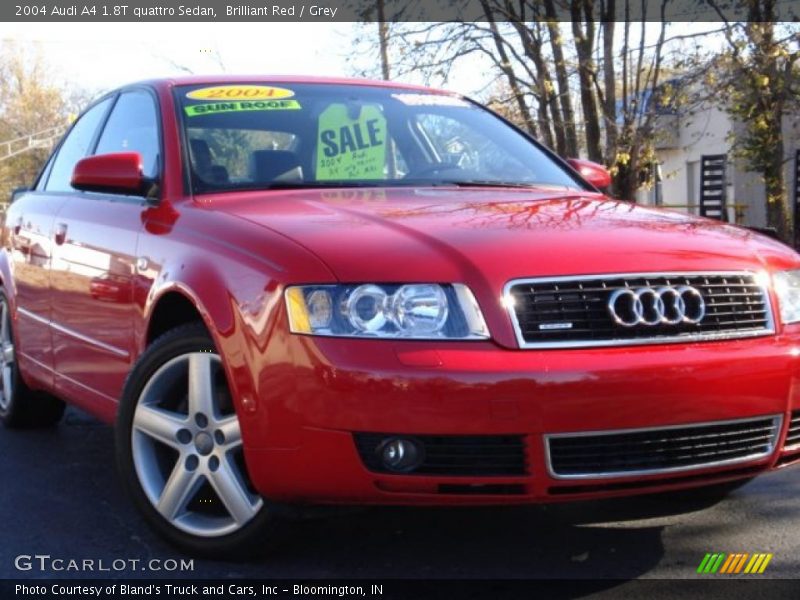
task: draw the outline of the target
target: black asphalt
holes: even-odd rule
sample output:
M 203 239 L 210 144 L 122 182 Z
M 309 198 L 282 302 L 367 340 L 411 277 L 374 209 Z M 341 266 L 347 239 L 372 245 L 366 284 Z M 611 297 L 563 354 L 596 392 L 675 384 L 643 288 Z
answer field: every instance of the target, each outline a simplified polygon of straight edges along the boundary
M 294 522 L 277 549 L 249 564 L 195 559 L 193 572 L 172 574 L 135 571 L 100 573 L 17 571 L 15 557 L 38 554 L 67 559 L 117 559 L 186 558 L 149 531 L 121 490 L 114 467 L 112 429 L 71 408 L 59 428 L 42 431 L 11 431 L 0 427 L 0 578 L 35 577 L 187 577 L 199 578 L 244 577 L 300 579 L 354 578 L 609 578 L 627 580 L 642 578 L 676 579 L 697 578 L 696 567 L 706 552 L 770 552 L 775 555 L 764 576 L 787 579 L 800 576 L 800 468 L 763 476 L 715 504 L 679 496 L 648 496 L 632 499 L 563 505 L 499 508 L 386 508 L 358 510 Z

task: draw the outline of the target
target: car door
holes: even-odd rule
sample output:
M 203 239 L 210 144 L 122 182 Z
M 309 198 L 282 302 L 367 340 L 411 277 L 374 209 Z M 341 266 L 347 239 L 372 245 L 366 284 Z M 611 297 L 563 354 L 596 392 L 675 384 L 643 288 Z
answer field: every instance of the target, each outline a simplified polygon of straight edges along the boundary
M 134 346 L 133 325 L 134 317 L 133 286 L 136 264 L 137 238 L 143 222 L 142 214 L 148 207 L 144 197 L 119 194 L 85 192 L 74 195 L 62 205 L 54 224 L 57 237 L 53 258 L 51 281 L 53 306 L 52 313 L 56 386 L 60 394 L 102 415 L 114 409 L 131 364 Z M 97 141 L 93 154 L 132 151 L 141 153 L 145 177 L 156 179 L 159 175 L 160 139 L 156 98 L 147 88 L 122 91 L 117 99 Z
M 73 165 L 88 154 L 111 103 L 112 98 L 104 98 L 88 109 L 74 124 L 48 163 L 34 190 L 27 192 L 10 205 L 6 217 L 6 248 L 9 253 L 14 284 L 15 310 L 15 328 L 17 336 L 17 355 L 22 369 L 31 384 L 51 388 L 53 383 L 53 348 L 50 325 L 52 316 L 50 298 L 50 273 L 55 237 L 54 223 L 57 212 L 70 196 L 76 193 L 70 184 Z

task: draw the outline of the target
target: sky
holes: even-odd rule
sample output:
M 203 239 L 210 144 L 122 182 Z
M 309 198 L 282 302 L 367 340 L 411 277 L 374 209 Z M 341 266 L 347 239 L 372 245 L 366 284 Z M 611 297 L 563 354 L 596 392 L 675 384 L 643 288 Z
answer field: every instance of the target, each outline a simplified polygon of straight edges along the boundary
M 99 93 L 136 80 L 184 74 L 182 66 L 198 74 L 211 74 L 223 72 L 215 56 L 220 56 L 227 73 L 350 76 L 355 72 L 346 59 L 353 46 L 352 38 L 368 26 L 352 23 L 274 23 L 256 22 L 216 23 L 0 23 L 0 40 L 20 42 L 28 49 L 37 48 L 60 84 L 75 84 L 93 93 Z M 489 63 L 474 55 L 455 67 L 443 87 L 470 96 L 478 96 L 487 86 Z M 654 42 L 658 32 L 657 24 L 649 24 L 648 38 Z M 680 33 L 692 30 L 707 24 L 681 24 Z M 360 56 L 361 64 L 369 64 L 377 58 Z M 421 84 L 410 76 L 405 81 Z
M 201 74 L 222 72 L 212 53 L 217 50 L 229 72 L 253 73 L 346 75 L 347 71 L 343 52 L 353 24 L 297 23 L 189 23 L 181 25 L 173 23 L 69 23 L 41 23 L 29 25 L 2 23 L 0 27 L 0 40 L 35 43 L 54 72 L 66 79 L 72 79 L 88 89 L 101 91 L 136 80 L 180 74 L 179 65 Z
M 353 76 L 353 67 L 345 60 L 352 49 L 352 38 L 364 25 L 346 22 L 332 23 L 216 23 L 170 23 L 72 23 L 0 24 L 0 40 L 22 43 L 28 48 L 37 48 L 56 76 L 98 93 L 137 80 L 185 74 L 184 67 L 197 74 L 213 74 L 223 72 L 216 56 L 220 57 L 227 73 Z M 477 69 L 473 65 L 463 65 L 450 75 L 446 88 L 469 95 L 485 87 L 484 65 Z

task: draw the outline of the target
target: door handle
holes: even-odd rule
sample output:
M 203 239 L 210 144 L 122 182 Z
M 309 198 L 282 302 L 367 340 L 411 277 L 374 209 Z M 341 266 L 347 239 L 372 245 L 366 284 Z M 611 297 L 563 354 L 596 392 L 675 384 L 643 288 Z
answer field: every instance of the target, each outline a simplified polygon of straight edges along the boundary
M 54 238 L 57 245 L 61 245 L 65 242 L 67 233 L 67 224 L 63 223 L 58 223 L 56 226 L 55 234 Z

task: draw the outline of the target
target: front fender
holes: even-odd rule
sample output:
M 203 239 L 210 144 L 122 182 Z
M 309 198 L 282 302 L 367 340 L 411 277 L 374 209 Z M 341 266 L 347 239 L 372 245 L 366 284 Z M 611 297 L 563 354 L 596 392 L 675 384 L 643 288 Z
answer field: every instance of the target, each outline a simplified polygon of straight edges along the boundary
M 161 216 L 149 218 L 137 249 L 138 258 L 136 296 L 141 318 L 137 320 L 137 356 L 146 349 L 148 329 L 159 301 L 168 293 L 181 293 L 198 311 L 222 357 L 235 405 L 242 424 L 244 445 L 252 445 L 270 437 L 274 445 L 279 443 L 280 432 L 255 431 L 256 412 L 271 408 L 259 404 L 264 390 L 275 385 L 274 375 L 288 359 L 284 351 L 285 334 L 279 324 L 284 318 L 282 295 L 285 286 L 295 283 L 336 281 L 334 275 L 318 257 L 291 239 L 241 219 L 193 205 L 181 205 L 172 210 L 170 219 L 163 219 L 164 208 L 159 209 Z
M 178 293 L 190 301 L 197 310 L 222 358 L 237 413 L 242 423 L 242 433 L 245 445 L 255 441 L 262 436 L 248 426 L 248 416 L 254 415 L 258 407 L 259 387 L 258 374 L 263 372 L 267 347 L 281 313 L 283 285 L 268 274 L 235 260 L 216 260 L 212 263 L 200 257 L 187 260 L 173 260 L 161 265 L 160 274 L 151 285 L 144 301 L 141 329 L 137 334 L 139 356 L 146 348 L 146 333 L 159 303 L 167 294 Z

